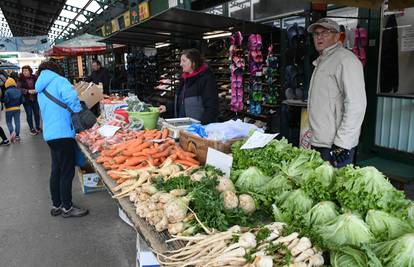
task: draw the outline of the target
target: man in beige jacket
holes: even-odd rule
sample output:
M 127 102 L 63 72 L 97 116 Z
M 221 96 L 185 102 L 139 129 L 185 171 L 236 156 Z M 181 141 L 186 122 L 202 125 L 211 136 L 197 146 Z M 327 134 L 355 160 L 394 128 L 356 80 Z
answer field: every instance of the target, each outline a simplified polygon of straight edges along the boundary
M 331 19 L 323 18 L 308 27 L 308 32 L 312 34 L 315 47 L 320 55 L 313 63 L 315 67 L 310 84 L 308 104 L 309 124 L 313 135 L 311 139 L 311 144 L 314 149 L 320 152 L 323 159 L 330 162 L 334 166 L 339 168 L 352 163 L 356 147 L 358 143 L 362 123 L 364 118 L 366 106 L 366 99 L 364 77 L 362 64 L 356 56 L 350 51 L 342 47 L 339 41 L 340 35 L 340 29 L 338 24 Z

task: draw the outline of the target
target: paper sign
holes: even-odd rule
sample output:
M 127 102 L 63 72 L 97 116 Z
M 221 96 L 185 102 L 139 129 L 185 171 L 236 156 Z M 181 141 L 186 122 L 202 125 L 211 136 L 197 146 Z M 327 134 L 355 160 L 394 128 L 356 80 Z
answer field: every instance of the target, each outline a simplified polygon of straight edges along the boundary
M 225 177 L 230 177 L 230 173 L 232 165 L 233 159 L 233 157 L 217 150 L 213 149 L 209 147 L 207 152 L 207 156 L 206 163 L 207 164 L 211 165 L 224 172 L 225 173 Z
M 404 52 L 414 51 L 414 27 L 408 27 L 402 29 L 401 43 L 401 51 Z
M 109 125 L 104 125 L 98 129 L 98 133 L 101 135 L 105 137 L 112 137 L 120 128 L 121 127 Z
M 261 148 L 265 146 L 277 136 L 279 134 L 266 134 L 256 131 L 253 134 L 246 142 L 241 148 L 242 149 L 248 149 Z

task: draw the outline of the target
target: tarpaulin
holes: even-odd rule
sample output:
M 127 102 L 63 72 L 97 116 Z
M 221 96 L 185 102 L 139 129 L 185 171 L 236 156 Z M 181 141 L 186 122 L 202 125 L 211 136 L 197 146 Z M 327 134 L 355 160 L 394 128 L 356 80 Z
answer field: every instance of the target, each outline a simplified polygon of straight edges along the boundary
M 0 52 L 35 52 L 44 51 L 50 48 L 50 44 L 47 35 L 43 36 L 20 37 L 0 37 Z
M 102 37 L 89 34 L 85 34 L 63 42 L 54 46 L 50 50 L 46 51 L 45 56 L 73 56 L 93 54 L 100 54 L 105 53 L 107 49 L 105 44 L 99 42 L 102 38 Z M 115 48 L 121 45 L 114 45 Z

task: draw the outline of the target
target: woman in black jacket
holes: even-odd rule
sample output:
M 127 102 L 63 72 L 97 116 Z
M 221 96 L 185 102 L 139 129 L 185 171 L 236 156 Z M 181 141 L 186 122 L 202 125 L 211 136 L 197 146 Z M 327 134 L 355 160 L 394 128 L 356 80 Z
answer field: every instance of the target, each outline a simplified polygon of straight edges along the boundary
M 201 56 L 200 52 L 196 49 L 189 49 L 182 52 L 180 66 L 182 67 L 183 73 L 181 78 L 180 85 L 176 93 L 174 113 L 175 113 L 175 117 L 190 117 L 198 120 L 203 124 L 208 124 L 217 121 L 218 111 L 218 94 L 215 76 Z M 160 112 L 166 112 L 166 107 L 164 106 L 160 106 Z

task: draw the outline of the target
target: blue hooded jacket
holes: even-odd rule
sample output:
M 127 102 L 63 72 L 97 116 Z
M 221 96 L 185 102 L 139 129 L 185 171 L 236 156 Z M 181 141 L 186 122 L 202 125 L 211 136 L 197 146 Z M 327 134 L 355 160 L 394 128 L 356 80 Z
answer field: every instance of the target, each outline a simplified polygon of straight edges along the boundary
M 44 90 L 70 107 L 75 112 L 79 112 L 81 108 L 80 102 L 74 89 L 67 79 L 50 70 L 43 70 L 37 80 L 35 85 L 35 89 L 38 94 L 38 102 L 40 107 L 43 124 L 43 134 L 45 141 L 66 138 L 75 138 L 75 131 L 72 125 L 70 113 L 66 110 L 49 99 L 43 92 Z
M 6 112 L 8 108 L 20 107 L 20 106 L 23 102 L 23 97 L 21 91 L 14 86 L 10 86 L 12 87 L 7 88 L 5 92 L 3 101 L 4 101 L 6 110 Z

